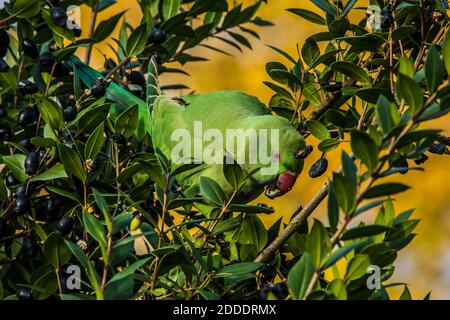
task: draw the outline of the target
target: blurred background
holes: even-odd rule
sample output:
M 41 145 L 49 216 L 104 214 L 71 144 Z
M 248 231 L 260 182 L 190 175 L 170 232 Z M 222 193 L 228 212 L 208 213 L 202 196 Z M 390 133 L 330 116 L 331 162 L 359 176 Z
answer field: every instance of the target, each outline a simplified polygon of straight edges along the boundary
M 416 230 L 417 236 L 409 246 L 401 252 L 396 263 L 396 270 L 390 282 L 400 282 L 409 283 L 413 299 L 422 299 L 428 291 L 432 291 L 431 299 L 450 299 L 450 189 L 448 185 L 450 178 L 449 162 L 447 156 L 432 156 L 425 164 L 425 172 L 411 171 L 406 175 L 393 177 L 409 185 L 412 189 L 396 197 L 395 207 L 397 212 L 416 207 L 413 217 L 423 219 Z M 286 62 L 282 57 L 267 47 L 267 44 L 273 45 L 297 57 L 296 44 L 302 46 L 305 39 L 319 31 L 321 27 L 310 23 L 284 10 L 299 7 L 319 12 L 309 1 L 289 0 L 269 0 L 269 4 L 263 5 L 257 15 L 274 23 L 274 27 L 264 28 L 249 26 L 260 33 L 261 40 L 252 39 L 253 50 L 245 49 L 243 53 L 226 46 L 221 42 L 211 41 L 207 44 L 224 49 L 234 57 L 226 56 L 204 48 L 197 49 L 190 53 L 208 58 L 211 61 L 190 63 L 182 68 L 192 76 L 162 77 L 161 82 L 165 84 L 180 82 L 187 85 L 198 93 L 203 93 L 216 90 L 237 89 L 256 96 L 267 105 L 273 93 L 261 83 L 269 79 L 265 72 L 265 64 L 270 61 Z M 308 202 L 314 195 L 323 183 L 340 164 L 340 151 L 336 150 L 329 155 L 330 164 L 327 174 L 318 179 L 311 179 L 308 175 L 309 166 L 321 156 L 316 151 L 308 159 L 304 169 L 293 190 L 285 196 L 273 201 L 263 196 L 255 202 L 264 202 L 276 209 L 276 214 L 269 216 L 262 216 L 266 225 L 270 225 L 282 215 L 286 223 L 294 210 Z M 141 16 L 137 0 L 118 0 L 117 4 L 101 13 L 96 23 L 122 10 L 128 9 L 124 19 L 133 25 L 139 24 Z M 107 46 L 108 42 L 114 45 L 114 41 L 110 39 L 94 47 L 91 64 L 100 68 L 104 61 L 104 55 L 113 56 L 111 49 Z M 89 8 L 82 6 L 82 27 L 86 36 L 89 24 L 90 14 Z M 434 122 L 430 126 L 443 129 L 450 135 L 449 116 Z M 327 223 L 325 206 L 323 205 L 312 215 Z M 361 10 L 351 15 L 351 21 L 359 21 L 365 12 Z M 376 211 L 367 213 L 361 218 L 367 221 L 373 221 Z M 390 290 L 392 297 L 397 298 L 403 287 Z M 368 1 L 360 0 L 355 7 L 367 7 Z M 309 144 L 317 145 L 317 141 L 309 138 Z M 84 53 L 80 51 L 80 57 L 84 57 Z M 254 3 L 247 0 L 243 3 Z M 118 35 L 116 30 L 113 36 Z

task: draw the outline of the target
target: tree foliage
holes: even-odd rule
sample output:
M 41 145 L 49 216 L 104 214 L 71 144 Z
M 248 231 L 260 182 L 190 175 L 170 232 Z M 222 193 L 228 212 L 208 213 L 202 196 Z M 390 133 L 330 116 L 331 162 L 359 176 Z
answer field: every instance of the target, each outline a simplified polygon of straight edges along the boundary
M 309 171 L 313 178 L 333 169 L 332 177 L 305 206 L 293 213 L 286 225 L 280 219 L 267 229 L 258 216 L 274 212 L 264 204 L 250 205 L 226 197 L 212 178 L 202 178 L 200 187 L 205 198 L 184 198 L 177 188 L 176 177 L 193 166 L 174 167 L 160 151 L 152 148 L 148 131 L 148 111 L 156 94 L 187 88 L 182 84 L 156 84 L 159 73 L 184 73 L 183 64 L 207 59 L 190 53 L 192 48 L 201 47 L 229 54 L 207 43 L 211 37 L 240 50 L 259 38 L 255 28 L 272 25 L 256 15 L 263 0 L 247 6 L 220 1 L 198 0 L 140 0 L 143 17 L 139 26 L 130 26 L 121 13 L 98 23 L 80 39 L 80 30 L 69 28 L 55 9 L 81 4 L 77 1 L 15 0 L 0 13 L 0 99 L 0 169 L 0 297 L 6 299 L 26 298 L 100 299 L 389 299 L 388 289 L 398 252 L 412 241 L 418 220 L 411 217 L 414 210 L 395 212 L 394 195 L 408 190 L 409 186 L 385 177 L 396 177 L 398 181 L 411 170 L 419 170 L 429 156 L 448 154 L 449 139 L 438 130 L 423 129 L 425 124 L 450 112 L 450 41 L 446 1 L 372 1 L 381 8 L 380 26 L 369 31 L 366 25 L 372 13 L 356 24 L 348 16 L 355 10 L 367 10 L 356 6 L 358 1 L 310 0 L 318 9 L 317 13 L 300 8 L 290 8 L 285 12 L 326 28 L 299 45 L 296 58 L 279 48 L 268 46 L 280 54 L 280 61 L 267 62 L 266 70 L 271 80 L 263 83 L 275 92 L 268 107 L 275 113 L 285 117 L 307 138 L 312 135 L 321 142 L 316 146 L 323 154 Z M 119 37 L 111 44 L 115 57 L 105 57 L 104 68 L 92 76 L 76 56 L 78 48 L 87 47 L 86 63 L 95 44 L 111 37 L 115 25 L 120 25 Z M 225 165 L 224 174 L 237 192 L 249 176 L 237 165 Z M 77 265 L 82 269 L 81 289 L 67 288 L 68 265 Z M 94 16 L 116 3 L 107 0 L 86 1 Z M 308 220 L 319 204 L 327 200 L 328 221 Z M 381 286 L 375 289 L 367 287 L 371 265 L 380 268 Z M 328 168 L 327 154 L 342 152 L 340 168 Z M 216 208 L 214 216 L 207 216 L 192 204 L 204 201 Z M 136 239 L 145 239 L 149 254 L 137 255 L 133 246 Z M 379 210 L 374 222 L 361 222 L 368 210 Z M 352 152 L 335 150 L 342 145 L 348 145 Z M 402 298 L 412 298 L 406 286 Z M 306 158 L 312 151 L 311 145 L 303 152 Z

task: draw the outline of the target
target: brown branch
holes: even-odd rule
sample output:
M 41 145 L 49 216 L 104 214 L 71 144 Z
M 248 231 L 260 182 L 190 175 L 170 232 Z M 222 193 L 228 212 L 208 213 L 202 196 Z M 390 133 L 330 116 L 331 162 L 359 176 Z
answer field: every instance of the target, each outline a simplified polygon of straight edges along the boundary
M 298 228 L 312 213 L 325 198 L 327 196 L 329 187 L 329 182 L 326 182 L 317 193 L 310 201 L 290 222 L 279 236 L 267 247 L 261 252 L 255 260 L 255 262 L 266 262 L 273 258 L 277 251 L 282 248 L 283 245 L 289 238 Z

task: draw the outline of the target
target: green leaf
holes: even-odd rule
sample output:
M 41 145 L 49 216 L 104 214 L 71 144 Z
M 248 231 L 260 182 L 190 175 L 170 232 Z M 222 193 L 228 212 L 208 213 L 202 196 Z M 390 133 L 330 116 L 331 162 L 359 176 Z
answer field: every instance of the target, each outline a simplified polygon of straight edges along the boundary
M 320 268 L 325 261 L 325 259 L 328 255 L 331 250 L 331 245 L 327 230 L 320 221 L 315 219 L 313 226 L 309 235 L 307 239 L 307 247 L 306 252 L 308 253 L 316 268 Z
M 415 81 L 408 77 L 402 74 L 399 74 L 398 79 L 398 86 L 400 90 L 399 94 L 401 98 L 405 100 L 407 104 L 411 107 L 413 113 L 416 114 L 422 109 L 423 103 L 423 91 L 420 87 Z
M 338 147 L 340 143 L 337 139 L 329 138 L 331 139 L 326 139 L 321 141 L 318 146 L 318 149 L 322 152 L 328 152 L 332 151 Z
M 350 281 L 358 279 L 365 275 L 367 272 L 367 270 L 371 264 L 368 255 L 358 254 L 353 257 L 349 263 L 346 270 L 345 279 L 346 281 Z
M 305 9 L 295 8 L 291 8 L 293 9 L 288 9 L 286 10 L 297 15 L 313 23 L 321 25 L 325 25 L 326 23 L 325 19 L 323 18 L 319 15 L 314 12 Z
M 25 172 L 24 165 L 24 161 L 25 163 L 26 156 L 22 154 L 16 154 L 14 155 L 6 156 L 2 156 L 2 161 L 11 172 L 14 176 L 15 178 L 21 182 L 22 182 L 26 181 L 29 177 Z
M 356 205 L 356 185 L 354 184 L 348 179 L 337 173 L 333 173 L 332 186 L 338 202 L 343 211 L 347 214 L 351 213 L 355 209 Z
M 338 61 L 333 63 L 330 67 L 334 70 L 343 74 L 347 76 L 353 80 L 355 80 L 359 81 L 364 84 L 368 84 L 372 81 L 367 71 L 353 63 L 344 61 Z
M 341 247 L 332 253 L 326 263 L 323 267 L 324 270 L 333 265 L 350 252 L 354 249 L 358 248 L 364 244 L 365 242 L 361 241 L 363 242 L 358 242 L 349 244 L 345 246 Z
M 224 192 L 219 185 L 219 184 L 212 179 L 205 176 L 201 176 L 203 177 L 200 177 L 200 193 L 210 202 L 217 205 L 221 205 L 225 204 L 226 196 Z
M 322 141 L 323 140 L 329 139 L 332 137 L 331 136 L 326 126 L 320 122 L 311 120 L 306 122 L 308 128 L 313 136 Z
M 145 48 L 148 38 L 148 33 L 146 24 L 142 24 L 133 31 L 128 39 L 126 50 L 128 57 L 132 57 L 140 54 Z
M 84 156 L 86 160 L 89 159 L 94 159 L 100 151 L 104 141 L 104 125 L 102 122 L 92 133 L 89 137 L 86 143 L 86 145 L 84 151 Z
M 447 32 L 444 43 L 443 42 L 442 54 L 447 72 L 449 75 L 450 73 L 450 32 Z
M 313 39 L 309 38 L 304 42 L 304 44 L 301 51 L 302 57 L 306 65 L 311 65 L 314 61 L 320 57 L 320 49 L 316 42 Z
M 59 163 L 42 173 L 32 178 L 33 181 L 46 181 L 61 178 L 66 178 L 68 177 L 65 171 L 64 166 L 63 164 Z
M 399 183 L 385 183 L 372 187 L 364 194 L 364 198 L 368 199 L 373 198 L 381 197 L 385 196 L 392 195 L 403 192 L 409 189 L 410 187 L 406 185 Z
M 364 225 L 347 230 L 342 236 L 341 239 L 344 240 L 348 240 L 357 238 L 368 237 L 380 234 L 381 233 L 391 230 L 389 227 L 380 225 Z
M 355 156 L 361 160 L 367 167 L 370 173 L 373 173 L 377 167 L 378 163 L 378 148 L 375 142 L 367 133 L 360 131 L 355 130 L 351 132 L 351 139 L 350 144 L 353 152 Z
M 89 262 L 88 259 L 82 250 L 77 246 L 75 244 L 68 240 L 64 239 L 64 241 L 66 245 L 72 253 L 77 259 L 83 267 L 83 268 L 87 269 L 88 267 Z
M 162 11 L 163 16 L 165 20 L 167 20 L 176 15 L 178 12 L 180 8 L 181 1 L 179 0 L 163 0 Z
M 406 284 L 404 287 L 404 289 L 400 297 L 399 296 L 399 300 L 413 300 L 410 292 Z
M 439 52 L 436 45 L 432 45 L 429 50 L 427 58 L 425 64 L 425 69 L 426 81 L 427 87 L 432 95 L 437 89 L 442 82 L 445 75 L 445 67 L 443 61 L 441 60 Z
M 215 275 L 216 278 L 221 278 L 225 277 L 238 276 L 246 274 L 253 273 L 262 267 L 263 265 L 262 263 L 248 262 L 242 262 L 244 263 L 239 263 L 228 265 L 220 269 Z
M 238 190 L 241 186 L 244 181 L 244 173 L 240 165 L 238 164 L 233 160 L 232 164 L 227 163 L 226 158 L 225 156 L 224 160 L 223 171 L 224 175 L 227 180 L 228 183 L 236 190 Z
M 328 14 L 334 17 L 336 14 L 335 9 L 333 9 L 333 8 L 328 1 L 324 0 L 311 0 L 316 6 Z
M 27 19 L 35 16 L 39 13 L 41 9 L 40 2 L 39 0 L 16 0 L 13 7 L 13 11 L 17 18 L 23 19 Z
M 142 259 L 137 261 L 133 263 L 127 267 L 122 271 L 116 274 L 108 281 L 108 285 L 116 281 L 118 281 L 127 277 L 128 276 L 133 275 L 137 270 L 148 262 L 151 258 L 144 258 Z
M 60 158 L 64 166 L 64 168 L 68 175 L 74 175 L 82 181 L 86 181 L 87 175 L 78 153 L 70 148 L 63 144 L 59 144 L 58 147 Z
M 293 297 L 297 299 L 304 299 L 311 280 L 314 274 L 315 270 L 314 262 L 306 251 L 301 257 L 299 261 L 297 261 L 288 273 L 287 282 L 290 291 Z
M 105 230 L 101 222 L 94 216 L 86 211 L 83 211 L 82 216 L 83 224 L 87 231 L 101 246 L 106 247 L 106 239 Z
M 270 214 L 274 213 L 274 209 L 270 207 L 266 207 L 257 205 L 258 206 L 248 205 L 237 204 L 233 204 L 229 206 L 229 211 L 236 212 L 248 213 L 257 214 L 263 213 L 264 214 Z
M 393 118 L 391 109 L 396 108 L 396 106 L 391 103 L 386 97 L 382 95 L 378 101 L 377 105 L 375 109 L 377 122 L 381 130 L 385 136 L 394 128 L 395 124 L 394 118 Z
M 67 263 L 72 255 L 71 250 L 67 246 L 61 236 L 55 233 L 51 233 L 47 238 L 44 243 L 43 250 L 44 255 L 49 263 L 53 265 L 54 268 L 59 268 Z
M 357 184 L 357 168 L 352 158 L 344 151 L 342 151 L 341 158 L 342 166 L 343 176 L 349 180 L 355 185 Z
M 58 131 L 62 128 L 63 124 L 63 117 L 61 108 L 53 101 L 48 99 L 44 97 L 39 97 L 37 105 L 39 110 L 40 114 L 46 123 L 53 129 Z
M 114 132 L 117 134 L 121 134 L 122 135 L 126 138 L 128 138 L 132 136 L 137 126 L 138 116 L 138 106 L 131 106 L 121 113 L 116 121 L 114 128 Z
M 55 145 L 55 141 L 53 139 L 49 138 L 37 137 L 35 137 L 31 139 L 31 143 L 36 146 L 43 148 L 50 148 L 54 146 Z
M 114 30 L 115 28 L 118 24 L 120 19 L 126 11 L 122 11 L 106 20 L 101 21 L 97 27 L 96 28 L 92 38 L 95 42 L 100 42 L 104 40 L 109 37 Z
M 329 283 L 327 287 L 327 291 L 332 293 L 336 298 L 338 300 L 346 300 L 347 298 L 347 292 L 345 282 L 341 279 L 335 279 Z

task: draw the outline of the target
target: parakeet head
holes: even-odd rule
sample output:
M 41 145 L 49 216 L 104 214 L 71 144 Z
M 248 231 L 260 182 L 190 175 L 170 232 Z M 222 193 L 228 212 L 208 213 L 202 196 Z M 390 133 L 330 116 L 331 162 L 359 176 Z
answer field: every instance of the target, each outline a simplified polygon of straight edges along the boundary
M 259 183 L 265 185 L 265 195 L 272 199 L 284 195 L 293 188 L 297 178 L 301 172 L 303 167 L 303 160 L 298 155 L 300 150 L 305 149 L 305 141 L 303 137 L 286 119 L 279 116 L 272 116 L 265 116 L 260 126 L 268 126 L 266 128 L 277 129 L 279 133 L 279 142 L 277 146 L 271 146 L 272 155 L 273 161 L 270 166 L 261 169 L 255 177 Z M 275 165 L 277 170 L 273 172 L 267 169 Z

